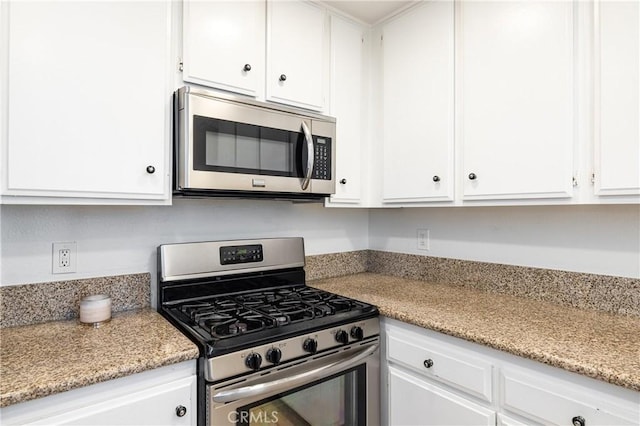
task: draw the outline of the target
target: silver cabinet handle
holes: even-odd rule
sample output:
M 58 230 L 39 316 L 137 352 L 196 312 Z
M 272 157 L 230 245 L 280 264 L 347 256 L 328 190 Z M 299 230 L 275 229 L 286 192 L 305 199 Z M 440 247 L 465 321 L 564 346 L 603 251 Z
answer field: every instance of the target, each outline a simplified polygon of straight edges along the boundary
M 313 139 L 310 131 L 308 127 L 304 121 L 302 121 L 302 127 L 307 145 L 307 171 L 301 185 L 301 190 L 306 190 L 310 182 L 311 177 L 314 165 L 314 154 Z
M 213 401 L 219 403 L 224 403 L 234 401 L 243 398 L 252 397 L 276 391 L 279 391 L 307 383 L 327 376 L 346 368 L 359 363 L 364 359 L 370 356 L 378 349 L 379 345 L 375 344 L 366 348 L 350 358 L 332 363 L 315 369 L 292 376 L 270 382 L 247 386 L 231 390 L 223 391 L 216 393 L 213 397 Z

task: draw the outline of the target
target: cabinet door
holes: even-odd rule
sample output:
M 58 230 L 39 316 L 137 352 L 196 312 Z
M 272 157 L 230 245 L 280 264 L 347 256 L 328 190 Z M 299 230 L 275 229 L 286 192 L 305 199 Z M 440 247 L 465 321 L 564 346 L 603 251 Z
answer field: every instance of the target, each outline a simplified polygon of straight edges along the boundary
M 44 2 L 11 2 L 8 6 L 8 126 L 5 152 L 7 164 L 3 194 L 31 196 L 156 199 L 169 199 L 168 155 L 170 143 L 170 35 L 171 29 L 170 2 Z
M 325 11 L 310 3 L 299 1 L 268 1 L 267 52 L 267 60 L 268 68 L 266 78 L 267 100 L 320 111 L 324 109 L 324 85 L 325 69 L 328 59 L 328 44 L 325 40 Z
M 196 391 L 196 378 L 194 377 L 185 378 L 131 394 L 127 394 L 115 399 L 81 408 L 59 416 L 46 418 L 32 424 L 102 425 L 195 425 L 197 416 Z M 184 414 L 180 417 L 177 412 L 181 406 L 185 408 Z
M 383 147 L 383 201 L 389 203 L 453 200 L 454 76 L 454 2 L 429 2 L 386 24 L 383 29 L 383 112 L 384 116 Z
M 416 378 L 390 366 L 388 370 L 389 402 L 389 425 L 397 425 L 495 425 L 495 413 L 472 402 Z
M 596 19 L 596 93 L 595 142 L 596 146 L 594 182 L 596 195 L 640 195 L 640 32 L 640 6 L 638 2 L 601 1 L 596 3 L 595 15 Z
M 584 425 L 593 426 L 618 425 L 638 425 L 637 407 L 635 413 L 626 411 L 623 405 L 613 404 L 611 400 L 596 396 L 597 393 L 582 389 L 572 383 L 563 381 L 553 376 L 548 376 L 517 368 L 504 368 L 501 372 L 501 391 L 502 397 L 501 406 L 505 409 L 526 418 L 545 425 L 552 424 L 558 425 L 567 424 L 574 424 L 581 416 Z
M 341 203 L 352 204 L 361 202 L 361 182 L 362 162 L 364 158 L 363 147 L 363 117 L 365 113 L 365 104 L 363 98 L 362 82 L 363 41 L 363 29 L 359 26 L 337 17 L 331 17 L 331 114 L 336 117 L 336 193 L 330 199 L 330 203 Z
M 217 1 L 213 2 L 195 1 L 185 1 L 183 11 L 183 77 L 185 81 L 248 95 L 256 96 L 264 77 L 265 37 L 265 17 L 266 3 L 262 1 Z
M 461 123 L 459 128 L 463 160 L 460 177 L 463 188 L 463 200 L 568 197 L 572 196 L 574 133 L 574 58 L 573 3 L 566 1 L 551 2 L 533 1 L 511 1 L 507 2 L 461 2 L 459 57 L 461 62 L 460 93 L 458 99 L 461 103 Z

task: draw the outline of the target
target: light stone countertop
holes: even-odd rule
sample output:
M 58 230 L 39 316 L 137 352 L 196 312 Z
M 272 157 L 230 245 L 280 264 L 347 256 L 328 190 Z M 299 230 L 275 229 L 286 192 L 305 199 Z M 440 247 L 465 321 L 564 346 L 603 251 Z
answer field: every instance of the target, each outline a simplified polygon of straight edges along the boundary
M 0 328 L 0 407 L 6 406 L 101 382 L 192 359 L 199 358 L 198 347 L 156 312 L 150 309 L 115 313 L 110 321 L 97 328 L 80 323 L 76 320 L 59 321 L 16 327 Z
M 510 353 L 635 390 L 640 391 L 640 317 L 616 315 L 593 310 L 580 309 L 518 297 L 485 292 L 454 286 L 369 273 L 360 274 L 310 281 L 308 285 L 376 305 L 382 315 Z

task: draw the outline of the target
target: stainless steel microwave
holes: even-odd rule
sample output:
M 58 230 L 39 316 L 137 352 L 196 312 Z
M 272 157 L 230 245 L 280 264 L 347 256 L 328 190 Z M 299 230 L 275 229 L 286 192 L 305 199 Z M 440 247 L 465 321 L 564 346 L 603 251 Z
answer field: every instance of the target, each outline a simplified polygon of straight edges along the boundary
M 205 196 L 258 197 L 296 199 L 318 199 L 335 193 L 335 145 L 336 123 L 334 118 L 270 104 L 223 95 L 192 87 L 182 87 L 174 93 L 174 194 Z

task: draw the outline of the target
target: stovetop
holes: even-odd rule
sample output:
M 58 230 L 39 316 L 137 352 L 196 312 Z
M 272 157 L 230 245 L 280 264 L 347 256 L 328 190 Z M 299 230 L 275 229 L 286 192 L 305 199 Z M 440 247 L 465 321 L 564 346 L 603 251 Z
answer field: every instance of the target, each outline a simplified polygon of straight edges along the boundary
M 368 304 L 304 285 L 293 286 L 235 294 L 218 295 L 196 300 L 189 300 L 165 307 L 165 311 L 197 340 L 206 346 L 208 356 L 217 355 L 249 346 L 288 337 L 300 333 L 377 315 L 377 309 Z
M 377 308 L 368 304 L 307 286 L 305 281 L 303 240 L 299 238 L 223 241 L 164 245 L 159 247 L 159 269 L 158 310 L 200 346 L 205 356 L 212 357 L 312 332 L 378 316 Z

